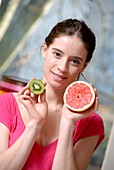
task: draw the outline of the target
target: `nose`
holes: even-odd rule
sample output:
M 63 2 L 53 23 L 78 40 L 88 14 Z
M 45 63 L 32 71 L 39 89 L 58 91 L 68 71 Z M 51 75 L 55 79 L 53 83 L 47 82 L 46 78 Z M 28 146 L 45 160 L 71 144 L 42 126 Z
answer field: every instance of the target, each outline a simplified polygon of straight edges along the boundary
M 67 60 L 61 60 L 58 64 L 58 70 L 61 72 L 67 72 L 68 70 L 68 64 Z

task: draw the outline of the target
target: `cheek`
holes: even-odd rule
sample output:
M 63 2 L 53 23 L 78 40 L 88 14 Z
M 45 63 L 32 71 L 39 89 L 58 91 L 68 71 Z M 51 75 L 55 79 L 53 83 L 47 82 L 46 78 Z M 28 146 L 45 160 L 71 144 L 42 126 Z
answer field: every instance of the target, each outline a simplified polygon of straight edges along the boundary
M 45 59 L 44 64 L 43 68 L 44 66 L 44 72 L 46 73 L 48 69 L 48 63 Z
M 53 61 L 48 59 L 45 59 L 44 64 L 44 69 L 45 75 L 53 66 Z
M 73 80 L 77 80 L 78 79 L 80 74 L 82 71 L 83 67 L 75 67 L 77 68 L 73 68 L 69 69 L 69 74 L 72 80 L 75 79 Z
M 57 60 L 51 57 L 47 57 L 44 62 L 45 67 L 50 68 L 51 68 L 57 65 L 58 61 L 57 63 Z
M 80 73 L 78 72 L 77 72 L 73 75 L 73 79 L 76 80 L 78 79 Z
M 80 72 L 82 68 L 83 67 L 70 67 L 69 70 L 70 75 L 74 75 L 72 76 L 77 75 L 80 73 Z
M 80 73 L 77 68 L 76 70 L 72 71 L 74 70 L 70 71 L 69 72 L 69 76 L 72 81 L 76 80 L 78 77 Z

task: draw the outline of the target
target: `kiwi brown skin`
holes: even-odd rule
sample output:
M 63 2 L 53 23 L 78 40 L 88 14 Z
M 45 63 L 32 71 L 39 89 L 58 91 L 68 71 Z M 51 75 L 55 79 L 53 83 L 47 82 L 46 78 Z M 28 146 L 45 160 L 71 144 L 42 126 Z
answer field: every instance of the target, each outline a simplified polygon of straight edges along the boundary
M 33 79 L 30 83 L 29 85 L 30 91 L 34 94 L 38 95 L 43 93 L 44 89 L 44 85 L 42 81 L 38 79 Z

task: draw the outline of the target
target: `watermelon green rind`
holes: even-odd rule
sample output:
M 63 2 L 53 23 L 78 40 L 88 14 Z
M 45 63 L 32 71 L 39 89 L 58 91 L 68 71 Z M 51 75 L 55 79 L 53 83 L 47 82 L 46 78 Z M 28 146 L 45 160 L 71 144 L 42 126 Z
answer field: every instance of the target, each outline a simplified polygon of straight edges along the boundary
M 88 83 L 84 81 L 76 81 L 72 83 L 66 88 L 64 95 L 64 97 L 63 97 L 65 105 L 71 110 L 75 112 L 81 112 L 86 110 L 91 107 L 95 100 L 95 93 L 93 87 Z M 80 89 L 81 86 L 81 91 Z M 73 92 L 72 90 L 73 87 Z

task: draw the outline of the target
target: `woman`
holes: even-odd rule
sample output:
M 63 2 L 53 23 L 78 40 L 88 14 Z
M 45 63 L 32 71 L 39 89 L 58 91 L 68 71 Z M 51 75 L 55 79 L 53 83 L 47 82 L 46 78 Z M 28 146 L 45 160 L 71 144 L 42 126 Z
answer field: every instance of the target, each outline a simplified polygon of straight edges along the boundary
M 63 95 L 66 88 L 70 83 L 78 79 L 79 75 L 84 71 L 91 59 L 95 48 L 95 37 L 93 33 L 84 22 L 76 19 L 68 19 L 58 23 L 55 27 L 54 27 L 46 38 L 42 48 L 42 53 L 44 60 L 44 74 L 43 81 L 45 85 L 45 89 L 44 93 L 38 96 L 31 96 L 30 94 L 29 84 L 17 93 L 10 93 L 0 96 L 0 166 L 1 170 L 51 170 L 86 170 L 92 156 L 93 152 L 98 146 L 104 138 L 104 128 L 102 119 L 96 112 L 98 105 L 98 97 L 96 93 L 96 99 L 94 105 L 86 111 L 81 114 L 71 112 L 63 103 Z

